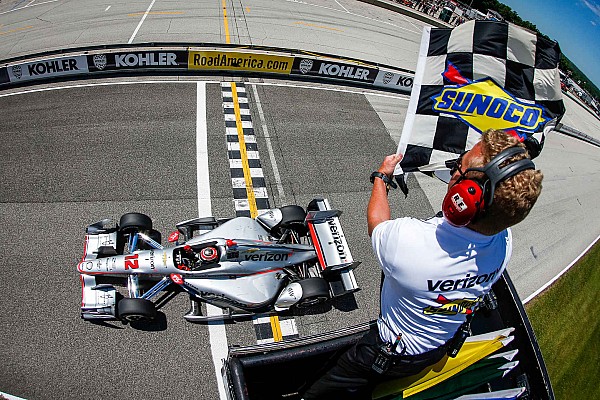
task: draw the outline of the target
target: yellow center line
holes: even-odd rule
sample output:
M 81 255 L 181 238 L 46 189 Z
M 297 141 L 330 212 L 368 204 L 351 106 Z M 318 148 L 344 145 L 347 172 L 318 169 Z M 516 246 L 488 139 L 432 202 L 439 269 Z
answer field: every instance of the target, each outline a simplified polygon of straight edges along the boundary
M 24 26 L 26 27 L 17 28 L 6 31 L 0 31 L 0 35 L 3 35 L 17 32 L 33 28 L 33 26 Z
M 231 44 L 229 30 L 228 26 L 227 13 L 226 4 L 226 0 L 222 0 L 223 17 L 224 23 L 224 27 L 226 39 L 226 44 Z
M 278 342 L 283 340 L 281 330 L 279 319 L 277 315 L 275 315 L 270 317 L 271 326 L 273 334 L 274 342 Z
M 246 186 L 246 190 L 251 217 L 254 218 L 258 215 L 255 195 L 253 189 L 252 178 L 250 172 L 246 147 L 241 118 L 240 108 L 239 107 L 236 84 L 232 81 L 231 85 L 233 106 L 235 115 L 237 132 L 243 171 Z M 275 316 L 270 316 L 270 322 L 274 340 L 276 342 L 283 340 L 279 318 L 276 314 Z
M 341 32 L 343 32 L 343 30 L 341 29 L 330 27 L 327 26 L 314 24 L 301 21 L 296 21 L 298 22 L 294 22 L 294 24 L 303 25 L 310 27 L 318 28 L 323 29 L 336 31 Z
M 238 139 L 242 164 L 243 173 L 246 186 L 246 190 L 251 217 L 255 218 L 258 214 L 256 202 L 249 165 L 241 118 L 240 108 L 238 103 L 237 88 L 236 84 L 231 82 L 232 98 L 234 109 Z M 270 322 L 274 340 L 276 342 L 283 340 L 280 323 L 278 316 L 276 315 L 270 317 Z
M 184 14 L 184 12 L 178 11 L 156 11 L 154 12 L 148 12 L 147 15 L 180 15 Z M 126 15 L 128 16 L 138 16 L 146 14 L 145 12 L 136 12 L 138 13 L 132 13 Z
M 232 82 L 231 85 L 233 102 L 236 121 L 237 132 L 243 170 L 246 187 L 247 196 L 250 209 L 250 214 L 253 219 L 258 215 L 255 195 L 254 193 L 252 179 L 249 166 L 247 153 L 240 112 L 236 87 L 236 84 Z

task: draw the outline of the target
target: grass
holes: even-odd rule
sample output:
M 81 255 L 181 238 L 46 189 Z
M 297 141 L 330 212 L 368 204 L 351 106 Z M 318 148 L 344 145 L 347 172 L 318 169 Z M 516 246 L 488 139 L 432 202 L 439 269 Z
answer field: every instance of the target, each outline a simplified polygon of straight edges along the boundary
M 600 399 L 600 283 L 600 244 L 597 244 L 564 275 L 548 289 L 527 304 L 526 310 L 535 333 L 546 364 L 556 399 Z

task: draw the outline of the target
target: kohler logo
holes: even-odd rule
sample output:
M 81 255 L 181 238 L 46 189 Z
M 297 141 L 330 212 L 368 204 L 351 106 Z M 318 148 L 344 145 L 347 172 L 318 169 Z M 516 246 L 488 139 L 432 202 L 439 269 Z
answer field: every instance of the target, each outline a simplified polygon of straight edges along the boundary
M 362 68 L 346 65 L 331 64 L 327 63 L 322 63 L 319 68 L 319 75 L 337 76 L 353 79 L 368 80 L 369 70 Z
M 140 53 L 136 54 L 130 53 L 132 54 L 119 54 L 115 55 L 115 63 L 116 67 L 125 67 L 148 66 L 177 66 L 176 57 L 176 53 Z

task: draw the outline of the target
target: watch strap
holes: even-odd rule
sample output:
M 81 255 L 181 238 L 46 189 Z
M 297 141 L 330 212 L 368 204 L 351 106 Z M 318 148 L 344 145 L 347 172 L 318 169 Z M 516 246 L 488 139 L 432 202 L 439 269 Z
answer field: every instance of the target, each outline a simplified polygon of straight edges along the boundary
M 370 179 L 370 183 L 374 183 L 375 178 L 379 178 L 383 180 L 383 182 L 388 186 L 390 186 L 395 189 L 397 188 L 396 182 L 395 184 L 386 174 L 376 171 L 371 174 Z

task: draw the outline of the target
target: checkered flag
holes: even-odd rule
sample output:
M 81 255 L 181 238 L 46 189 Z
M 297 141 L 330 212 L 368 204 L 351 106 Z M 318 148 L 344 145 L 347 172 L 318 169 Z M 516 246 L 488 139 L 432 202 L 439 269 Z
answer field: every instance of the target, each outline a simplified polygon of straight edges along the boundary
M 408 111 L 398 149 L 404 156 L 396 171 L 395 175 L 413 171 L 430 172 L 446 168 L 445 161 L 455 159 L 463 152 L 473 147 L 479 139 L 481 133 L 490 128 L 507 130 L 528 143 L 538 143 L 537 150 L 541 150 L 545 135 L 555 127 L 565 111 L 561 95 L 559 71 L 560 48 L 557 43 L 510 23 L 491 21 L 471 21 L 452 29 L 425 27 Z

